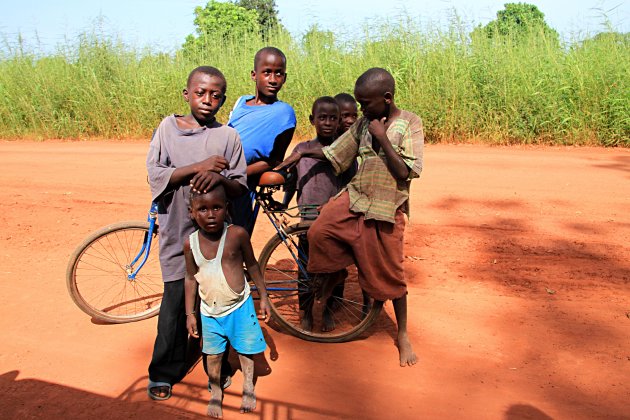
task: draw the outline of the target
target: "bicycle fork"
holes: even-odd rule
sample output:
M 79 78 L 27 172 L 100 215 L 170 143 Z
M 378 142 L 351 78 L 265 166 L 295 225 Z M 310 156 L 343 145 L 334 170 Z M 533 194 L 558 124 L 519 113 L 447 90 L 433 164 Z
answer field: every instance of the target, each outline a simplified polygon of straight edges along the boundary
M 141 249 L 139 252 L 130 264 L 126 265 L 126 270 L 128 281 L 135 281 L 136 276 L 147 260 L 151 249 L 151 245 L 156 222 L 157 219 L 158 207 L 157 203 L 153 202 L 149 211 L 147 219 L 149 223 L 149 228 L 145 235 Z M 142 256 L 142 259 L 137 267 L 134 270 L 134 265 L 139 261 Z

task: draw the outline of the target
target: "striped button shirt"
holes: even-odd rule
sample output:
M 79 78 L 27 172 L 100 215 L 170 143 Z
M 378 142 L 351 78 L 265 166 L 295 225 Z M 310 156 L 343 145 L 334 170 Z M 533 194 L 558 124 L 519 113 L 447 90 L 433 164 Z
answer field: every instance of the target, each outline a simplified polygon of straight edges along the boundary
M 422 122 L 418 116 L 410 112 L 401 110 L 401 115 L 392 122 L 387 130 L 387 136 L 396 151 L 410 169 L 407 180 L 396 180 L 389 171 L 385 163 L 386 157 L 381 147 L 377 155 L 372 146 L 372 137 L 368 130 L 369 121 L 364 117 L 360 118 L 352 127 L 331 145 L 323 148 L 323 152 L 332 165 L 337 175 L 346 171 L 358 156 L 360 164 L 357 173 L 344 190 L 349 191 L 350 203 L 350 210 L 364 214 L 365 219 L 374 219 L 394 223 L 396 210 L 400 207 L 409 217 L 409 190 L 411 179 L 419 177 L 422 170 L 424 136 Z

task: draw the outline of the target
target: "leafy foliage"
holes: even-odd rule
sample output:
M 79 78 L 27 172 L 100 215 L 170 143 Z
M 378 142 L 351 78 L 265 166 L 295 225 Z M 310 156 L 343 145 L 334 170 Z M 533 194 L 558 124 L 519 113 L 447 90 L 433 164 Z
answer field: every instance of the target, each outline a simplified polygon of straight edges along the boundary
M 222 70 L 228 81 L 228 101 L 217 117 L 224 123 L 235 99 L 253 91 L 249 71 L 255 51 L 266 45 L 275 45 L 287 54 L 290 79 L 281 92 L 281 99 L 294 106 L 298 119 L 297 138 L 310 138 L 313 134 L 308 118 L 313 100 L 319 96 L 352 91 L 357 76 L 368 67 L 386 67 L 396 79 L 396 103 L 424 118 L 426 141 L 484 141 L 490 143 L 594 144 L 630 147 L 630 44 L 627 34 L 614 32 L 614 28 L 585 40 L 573 39 L 560 46 L 555 32 L 526 31 L 520 36 L 470 36 L 468 26 L 453 24 L 445 30 L 408 20 L 367 27 L 363 36 L 348 41 L 314 25 L 299 42 L 283 29 L 261 34 L 256 14 L 255 22 L 242 35 L 234 36 L 221 23 L 212 34 L 199 29 L 193 39 L 202 38 L 207 42 L 190 53 L 157 54 L 149 50 L 138 50 L 98 31 L 61 46 L 55 54 L 38 54 L 19 42 L 0 57 L 0 138 L 108 138 L 149 137 L 160 120 L 169 113 L 187 113 L 188 108 L 180 93 L 189 71 L 200 64 L 211 64 Z M 196 13 L 200 24 L 205 14 Z
M 204 48 L 213 42 L 219 41 L 228 38 L 237 38 L 246 34 L 257 33 L 260 31 L 259 17 L 258 12 L 254 10 L 250 10 L 235 4 L 227 2 L 219 2 L 212 0 L 203 8 L 199 6 L 195 8 L 194 12 L 195 16 L 194 23 L 196 28 L 197 36 L 191 35 L 188 36 L 183 46 L 184 52 L 190 53 Z
M 258 14 L 258 21 L 261 31 L 266 32 L 277 27 L 279 24 L 278 13 L 275 2 L 274 0 L 238 0 L 233 2 L 239 6 L 249 10 L 256 11 Z
M 506 3 L 503 10 L 497 11 L 497 18 L 486 25 L 478 27 L 474 32 L 480 32 L 489 38 L 513 36 L 517 38 L 522 37 L 531 32 L 542 32 L 547 36 L 558 39 L 558 33 L 552 28 L 548 26 L 544 18 L 544 14 L 534 5 L 523 3 Z

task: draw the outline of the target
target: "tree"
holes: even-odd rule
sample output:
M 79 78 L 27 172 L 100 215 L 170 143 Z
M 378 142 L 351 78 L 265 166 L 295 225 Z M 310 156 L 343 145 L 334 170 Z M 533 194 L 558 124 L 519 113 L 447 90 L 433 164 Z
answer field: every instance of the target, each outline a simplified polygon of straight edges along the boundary
M 212 40 L 223 39 L 229 37 L 237 37 L 247 33 L 258 33 L 260 29 L 258 12 L 244 8 L 232 3 L 226 2 L 225 3 L 212 0 L 203 8 L 199 6 L 195 8 L 194 12 L 195 16 L 194 22 L 196 29 L 197 37 L 192 34 L 187 37 L 183 47 L 185 52 L 192 52 L 209 44 Z
M 271 29 L 275 29 L 279 25 L 278 13 L 275 2 L 274 0 L 237 0 L 233 2 L 239 6 L 249 10 L 255 10 L 258 14 L 258 22 L 262 31 L 265 32 Z
M 489 38 L 511 36 L 516 38 L 521 37 L 530 33 L 541 31 L 553 39 L 558 40 L 558 33 L 545 22 L 544 15 L 535 5 L 524 3 L 506 3 L 503 10 L 497 11 L 497 18 L 486 25 L 478 27 L 474 32 L 480 32 Z

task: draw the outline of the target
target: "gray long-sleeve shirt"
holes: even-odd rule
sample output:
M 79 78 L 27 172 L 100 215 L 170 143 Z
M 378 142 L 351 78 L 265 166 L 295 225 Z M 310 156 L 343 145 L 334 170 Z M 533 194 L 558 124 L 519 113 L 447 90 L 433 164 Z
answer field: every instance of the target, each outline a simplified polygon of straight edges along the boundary
M 165 118 L 158 127 L 151 141 L 146 163 L 152 196 L 152 200 L 158 202 L 159 244 L 160 261 L 163 280 L 167 282 L 183 279 L 185 275 L 185 260 L 183 254 L 183 242 L 195 229 L 189 216 L 188 205 L 190 187 L 186 185 L 169 187 L 169 181 L 175 169 L 196 163 L 215 155 L 222 156 L 229 161 L 229 169 L 222 171 L 221 175 L 247 186 L 246 171 L 246 163 L 238 133 L 232 128 L 216 122 L 212 126 L 193 129 L 180 129 L 177 125 L 175 114 Z

